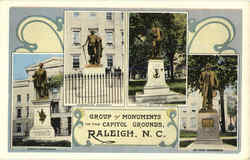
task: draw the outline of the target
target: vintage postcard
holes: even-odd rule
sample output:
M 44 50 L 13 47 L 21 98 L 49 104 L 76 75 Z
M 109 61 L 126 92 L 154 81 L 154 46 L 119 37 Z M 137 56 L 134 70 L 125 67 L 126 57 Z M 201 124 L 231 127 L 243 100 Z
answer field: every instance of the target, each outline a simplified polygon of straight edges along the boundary
M 121 153 L 147 153 L 180 154 L 191 153 L 195 155 L 201 153 L 228 155 L 235 155 L 243 152 L 242 126 L 242 115 L 244 111 L 242 104 L 242 79 L 244 44 L 243 23 L 244 11 L 242 7 L 200 9 L 175 7 L 171 8 L 99 8 L 79 6 L 77 7 L 11 7 L 9 11 L 9 56 L 10 70 L 8 120 L 8 152 L 48 152 L 53 153 L 57 152 L 84 153 L 111 153 L 115 155 Z

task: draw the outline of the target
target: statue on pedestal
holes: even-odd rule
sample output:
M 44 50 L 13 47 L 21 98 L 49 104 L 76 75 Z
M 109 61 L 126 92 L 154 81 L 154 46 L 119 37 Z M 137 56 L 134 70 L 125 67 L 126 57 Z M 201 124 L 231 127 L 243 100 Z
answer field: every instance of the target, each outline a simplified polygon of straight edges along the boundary
M 153 38 L 152 43 L 152 48 L 153 46 L 152 53 L 152 58 L 159 58 L 161 55 L 161 42 L 163 37 L 162 32 L 157 22 L 154 22 L 152 26 L 152 30 L 151 28 Z
M 43 67 L 43 63 L 40 63 L 39 66 L 39 68 L 37 69 L 32 77 L 33 77 L 33 81 L 34 87 L 36 91 L 36 98 L 37 100 L 41 99 L 45 99 L 48 98 L 48 88 L 47 77 L 47 73 L 45 69 Z
M 200 91 L 202 94 L 203 98 L 202 107 L 200 111 L 198 112 L 215 112 L 217 111 L 213 109 L 213 97 L 217 96 L 216 95 L 216 89 L 218 89 L 219 83 L 218 78 L 217 80 L 216 74 L 215 72 L 211 70 L 211 66 L 210 64 L 206 64 L 205 71 L 202 72 L 200 76 L 199 82 L 200 86 Z
M 101 37 L 97 36 L 94 31 L 91 31 L 91 32 L 90 36 L 89 34 L 86 40 L 85 44 L 82 45 L 83 49 L 84 52 L 84 48 L 88 43 L 88 54 L 90 57 L 89 64 L 100 64 L 100 60 L 102 56 L 103 47 L 102 46 L 102 41 Z

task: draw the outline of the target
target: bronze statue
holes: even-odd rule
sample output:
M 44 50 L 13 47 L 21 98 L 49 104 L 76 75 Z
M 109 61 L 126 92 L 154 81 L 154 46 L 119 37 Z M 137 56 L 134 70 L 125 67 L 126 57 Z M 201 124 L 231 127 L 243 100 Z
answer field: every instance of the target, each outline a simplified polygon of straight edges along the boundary
M 203 98 L 202 107 L 200 111 L 201 112 L 212 112 L 216 111 L 213 109 L 213 97 L 217 96 L 216 95 L 216 89 L 218 89 L 219 83 L 216 76 L 215 72 L 211 70 L 211 66 L 210 64 L 206 64 L 205 71 L 202 72 L 200 76 L 199 82 L 200 86 L 200 91 L 202 94 Z
M 100 64 L 100 60 L 102 56 L 103 47 L 102 46 L 102 40 L 99 36 L 95 35 L 95 32 L 93 31 L 92 30 L 90 36 L 89 34 L 85 43 L 85 44 L 82 45 L 84 51 L 84 47 L 85 47 L 87 43 L 88 45 L 88 54 L 90 57 L 89 63 L 92 64 Z
M 154 22 L 152 26 L 152 30 L 151 28 L 153 38 L 152 45 L 153 49 L 152 54 L 152 58 L 156 58 L 160 57 L 161 53 L 160 54 L 161 50 L 160 52 L 162 37 L 163 37 L 162 34 L 160 27 L 157 24 L 159 23 L 155 22 Z
M 48 90 L 47 75 L 46 71 L 43 67 L 43 63 L 40 63 L 39 66 L 39 68 L 37 69 L 32 77 L 33 77 L 33 81 L 34 87 L 36 91 L 36 98 L 37 100 L 40 99 L 48 98 Z

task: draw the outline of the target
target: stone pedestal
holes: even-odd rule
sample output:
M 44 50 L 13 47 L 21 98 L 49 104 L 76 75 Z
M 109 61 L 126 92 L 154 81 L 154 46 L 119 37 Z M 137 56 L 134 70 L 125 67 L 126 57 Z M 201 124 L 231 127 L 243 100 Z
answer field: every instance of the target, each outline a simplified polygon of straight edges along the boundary
M 84 74 L 94 74 L 92 75 L 97 74 L 104 74 L 105 73 L 105 69 L 102 64 L 87 64 L 84 66 L 83 73 Z
M 198 113 L 198 125 L 197 140 L 196 138 L 195 144 L 223 144 L 221 139 L 220 138 L 219 124 L 219 120 L 218 118 L 219 116 L 217 112 L 206 112 L 202 113 Z
M 148 62 L 147 82 L 144 88 L 144 92 L 142 93 L 136 93 L 136 103 L 144 103 L 159 104 L 178 103 L 185 103 L 186 98 L 185 95 L 180 94 L 172 91 L 170 91 L 169 87 L 166 83 L 165 76 L 164 63 L 164 59 L 160 58 L 156 59 L 150 59 Z
M 47 100 L 35 100 L 37 101 L 32 101 L 33 106 L 34 121 L 33 126 L 30 131 L 30 134 L 28 140 L 40 140 L 44 141 L 49 140 L 53 140 L 55 137 L 55 133 L 54 129 L 51 125 L 51 120 L 50 105 L 51 101 Z
M 197 138 L 194 142 L 184 149 L 185 150 L 205 151 L 217 151 L 215 150 L 222 151 L 232 151 L 237 149 L 237 147 L 227 144 L 223 144 L 223 142 L 220 138 L 219 123 L 219 116 L 217 112 L 206 112 L 202 113 L 199 113 L 198 116 L 198 127 Z

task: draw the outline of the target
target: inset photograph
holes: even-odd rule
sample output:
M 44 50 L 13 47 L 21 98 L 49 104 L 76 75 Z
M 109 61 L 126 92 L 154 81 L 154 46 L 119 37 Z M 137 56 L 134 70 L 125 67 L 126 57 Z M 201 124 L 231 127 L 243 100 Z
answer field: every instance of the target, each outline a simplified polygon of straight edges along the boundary
M 17 147 L 21 148 L 30 147 L 71 147 L 71 106 L 64 106 L 63 99 L 63 54 L 13 54 L 12 67 L 13 78 L 11 119 L 12 127 L 11 131 L 12 139 L 12 148 Z
M 185 104 L 186 102 L 186 44 L 187 22 L 187 13 L 130 13 L 129 16 L 129 104 L 166 104 L 170 105 Z
M 237 151 L 238 147 L 238 132 L 237 128 L 238 120 L 237 116 L 238 114 L 238 74 L 239 64 L 237 56 L 225 56 L 219 55 L 209 56 L 193 55 L 188 57 L 188 105 L 186 108 L 182 108 L 180 112 L 180 148 L 184 150 L 203 151 Z
M 127 57 L 124 49 L 125 41 L 125 14 L 122 12 L 88 12 L 66 11 L 65 14 L 65 35 L 64 44 L 65 82 L 65 104 L 68 105 L 91 104 L 116 104 L 120 105 L 124 104 L 124 83 L 125 85 L 124 76 L 124 69 Z

